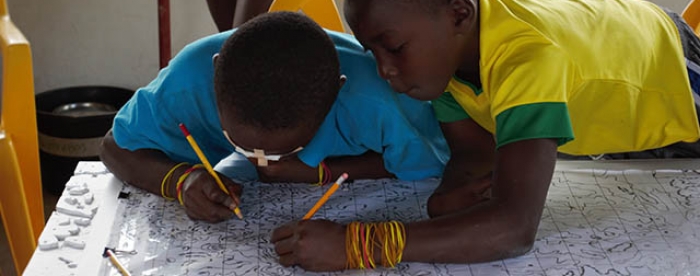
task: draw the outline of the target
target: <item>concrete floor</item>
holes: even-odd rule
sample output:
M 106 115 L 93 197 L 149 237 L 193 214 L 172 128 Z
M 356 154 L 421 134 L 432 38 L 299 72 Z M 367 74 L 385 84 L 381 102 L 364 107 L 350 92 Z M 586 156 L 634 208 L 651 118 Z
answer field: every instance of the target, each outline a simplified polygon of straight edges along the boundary
M 0 222 L 0 242 L 0 275 L 5 276 L 17 276 L 13 262 L 4 228 L 1 221 Z M 59 198 L 59 197 L 48 193 L 44 191 L 43 198 L 44 196 L 44 207 L 45 217 L 47 220 L 54 209 Z

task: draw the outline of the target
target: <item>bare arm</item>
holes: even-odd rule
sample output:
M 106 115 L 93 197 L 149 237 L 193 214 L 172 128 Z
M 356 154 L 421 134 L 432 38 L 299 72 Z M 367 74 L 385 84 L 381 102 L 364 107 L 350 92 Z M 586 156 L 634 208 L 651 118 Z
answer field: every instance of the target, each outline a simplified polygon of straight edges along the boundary
M 520 255 L 528 251 L 533 244 L 543 208 L 556 159 L 556 142 L 551 139 L 531 139 L 512 143 L 495 150 L 494 163 L 487 159 L 482 161 L 488 164 L 481 168 L 493 168 L 492 195 L 489 199 L 429 220 L 406 224 L 407 243 L 403 253 L 403 261 L 414 262 L 469 263 L 483 262 Z M 345 267 L 346 259 L 343 253 L 345 242 L 345 226 L 326 220 L 309 220 L 289 223 L 276 229 L 271 238 L 282 265 L 299 265 L 305 269 L 315 271 L 325 271 L 340 270 Z M 467 179 L 479 172 L 480 149 L 489 149 L 493 142 L 463 140 L 464 144 L 473 147 L 454 150 L 451 158 L 463 159 L 461 164 L 473 164 L 475 168 L 462 168 L 470 173 L 461 174 L 455 169 L 455 175 Z M 447 139 L 457 141 L 456 137 L 467 137 L 472 134 L 462 132 L 480 131 L 468 122 L 461 122 L 466 124 L 467 128 L 454 128 L 444 134 L 458 134 Z M 374 253 L 375 261 L 379 263 L 381 254 Z
M 491 177 L 495 156 L 495 144 L 493 136 L 471 119 L 467 119 L 459 121 L 441 124 L 441 128 L 451 150 L 451 157 L 446 166 L 440 186 L 436 189 L 429 199 L 428 204 L 428 212 L 431 217 L 436 217 L 451 213 L 478 203 L 484 199 L 483 195 L 491 185 Z
M 329 167 L 332 173 L 332 180 L 336 179 L 345 172 L 347 172 L 351 179 L 373 179 L 393 177 L 395 176 L 387 171 L 384 165 L 384 161 L 382 155 L 373 151 L 369 151 L 363 155 L 355 156 L 337 157 L 328 159 L 326 163 Z
M 551 139 L 535 139 L 516 142 L 501 147 L 497 152 L 493 177 L 492 198 L 469 208 L 438 218 L 406 225 L 408 239 L 404 253 L 405 261 L 466 263 L 483 262 L 524 254 L 530 249 L 534 241 L 556 160 L 556 142 Z
M 393 177 L 393 175 L 385 169 L 382 155 L 371 151 L 359 156 L 350 156 L 334 157 L 326 159 L 325 163 L 329 168 L 332 174 L 331 178 L 333 182 L 344 172 L 348 173 L 351 179 L 375 179 L 380 178 Z M 295 156 L 277 162 L 270 162 L 267 167 L 257 167 L 258 173 L 261 181 L 268 182 L 287 182 L 310 183 L 315 183 L 319 181 L 318 172 L 318 168 L 311 167 L 302 162 Z M 253 160 L 253 164 L 257 163 Z
M 134 186 L 138 187 L 155 194 L 160 195 L 161 182 L 166 173 L 178 163 L 171 160 L 163 153 L 157 150 L 146 149 L 142 150 L 132 151 L 120 148 L 115 141 L 111 131 L 104 137 L 100 157 L 103 162 L 116 177 Z M 171 177 L 169 184 L 170 189 L 165 193 L 169 196 L 176 195 L 175 188 L 177 177 Z M 173 174 L 178 177 L 188 168 L 184 166 L 177 169 Z
M 120 148 L 116 143 L 110 130 L 105 137 L 102 144 L 100 155 L 102 161 L 116 177 L 130 184 L 160 196 L 162 180 L 166 173 L 178 163 L 170 159 L 161 151 L 150 149 L 131 151 Z M 230 197 L 220 190 L 213 177 L 203 170 L 194 172 L 186 178 L 182 188 L 186 211 L 189 217 L 193 219 L 215 222 L 230 218 L 233 213 L 229 210 L 233 201 Z M 190 167 L 182 166 L 175 170 L 167 185 L 166 195 L 173 198 L 177 196 L 176 185 L 178 178 Z M 230 191 L 240 195 L 241 191 L 241 186 L 233 182 L 227 177 L 220 175 L 221 179 Z

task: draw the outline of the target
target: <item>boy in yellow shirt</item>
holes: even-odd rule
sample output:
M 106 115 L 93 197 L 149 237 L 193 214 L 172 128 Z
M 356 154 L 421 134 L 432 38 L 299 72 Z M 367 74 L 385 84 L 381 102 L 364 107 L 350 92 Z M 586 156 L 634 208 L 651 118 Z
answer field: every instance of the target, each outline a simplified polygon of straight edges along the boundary
M 698 63 L 698 40 L 677 15 L 669 14 L 653 3 L 637 0 L 442 0 L 347 0 L 345 12 L 349 24 L 360 43 L 376 56 L 379 73 L 396 91 L 420 100 L 431 100 L 452 153 L 440 185 L 429 200 L 428 211 L 433 219 L 405 224 L 406 240 L 402 261 L 419 262 L 474 263 L 511 257 L 526 253 L 533 245 L 555 164 L 558 151 L 573 155 L 590 155 L 647 151 L 648 156 L 669 157 L 700 157 L 698 120 L 686 62 L 691 65 Z M 346 264 L 342 258 L 328 250 L 341 250 L 352 229 L 326 221 L 307 221 L 283 226 L 272 237 L 282 263 L 314 270 L 339 270 Z M 492 184 L 490 198 L 481 197 L 485 181 Z M 384 252 L 385 243 L 361 252 Z

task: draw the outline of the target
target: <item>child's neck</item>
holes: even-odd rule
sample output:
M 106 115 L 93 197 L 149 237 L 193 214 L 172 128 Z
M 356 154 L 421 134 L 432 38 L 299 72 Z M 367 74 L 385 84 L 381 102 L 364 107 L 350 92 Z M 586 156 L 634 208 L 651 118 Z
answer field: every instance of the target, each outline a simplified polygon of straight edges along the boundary
M 462 62 L 455 72 L 455 76 L 456 76 L 477 86 L 477 87 L 481 87 L 480 74 L 480 64 L 479 62 L 480 58 L 479 27 L 477 26 L 469 37 L 465 38 L 466 42 L 462 52 L 463 54 Z
M 461 53 L 462 53 L 461 58 L 462 61 L 454 74 L 461 79 L 469 82 L 481 88 L 480 73 L 480 17 L 479 0 L 472 0 L 472 2 L 475 6 L 476 13 L 476 17 L 470 30 L 464 37 L 464 44 Z

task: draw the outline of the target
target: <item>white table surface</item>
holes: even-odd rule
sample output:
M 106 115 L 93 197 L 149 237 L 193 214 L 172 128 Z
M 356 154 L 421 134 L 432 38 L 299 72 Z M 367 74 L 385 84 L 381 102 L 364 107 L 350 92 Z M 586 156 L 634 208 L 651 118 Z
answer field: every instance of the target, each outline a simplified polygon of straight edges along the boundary
M 375 272 L 387 275 L 426 275 L 430 274 L 465 275 L 700 275 L 700 172 L 687 170 L 700 170 L 700 160 L 660 161 L 562 161 L 558 162 L 534 249 L 523 257 L 484 264 L 462 265 L 403 264 L 398 270 L 380 270 Z M 136 203 L 149 206 L 140 211 L 124 209 L 134 205 L 118 203 L 117 196 L 124 186 L 108 172 L 100 162 L 81 162 L 69 183 L 86 183 L 95 196 L 95 204 L 99 204 L 99 208 L 90 226 L 83 228 L 79 236 L 87 242 L 86 248 L 82 250 L 64 247 L 47 251 L 37 249 L 23 275 L 119 275 L 101 255 L 104 248 L 110 242 L 142 249 L 139 256 L 122 256 L 130 270 L 138 275 L 241 275 L 253 273 L 260 275 L 306 275 L 301 269 L 270 268 L 256 267 L 244 271 L 251 260 L 276 258 L 267 244 L 255 240 L 254 256 L 234 264 L 224 257 L 230 252 L 225 247 L 212 249 L 204 255 L 187 255 L 187 261 L 176 255 L 158 253 L 165 248 L 182 251 L 195 250 L 193 243 L 179 248 L 173 243 L 166 245 L 149 244 L 148 238 L 157 240 L 157 234 L 152 233 L 164 224 L 177 227 L 204 227 L 208 224 L 183 219 L 179 206 L 148 195 L 141 191 L 132 194 L 143 197 Z M 124 238 L 126 227 L 114 224 L 115 220 L 124 222 L 125 213 L 132 211 L 142 216 L 130 222 L 139 222 L 136 230 L 151 229 L 151 234 L 145 233 L 139 237 Z M 54 213 L 50 218 L 42 235 L 51 235 L 62 215 Z M 175 212 L 176 220 L 163 216 L 164 222 L 153 223 L 155 214 L 152 207 L 160 211 Z M 211 225 L 225 233 L 239 226 L 234 222 Z M 59 257 L 74 261 L 78 266 L 70 269 Z M 402 181 L 382 180 L 384 185 L 403 185 Z M 255 186 L 254 190 L 277 192 L 266 186 Z M 295 186 L 282 186 L 293 194 L 300 191 Z M 622 245 L 632 247 L 630 251 L 616 252 Z M 256 239 L 265 240 L 265 234 L 258 231 Z M 668 233 L 665 227 L 677 228 L 679 232 Z M 268 215 L 280 214 L 287 220 L 286 215 L 273 210 Z M 419 217 L 408 220 L 422 219 L 425 215 L 423 210 Z M 65 191 L 58 204 L 69 195 Z M 254 207 L 262 210 L 267 203 Z M 366 274 L 357 271 L 341 273 Z M 212 271 L 212 264 L 221 266 Z M 248 202 L 249 207 L 259 203 Z M 369 185 L 371 181 L 359 182 Z

